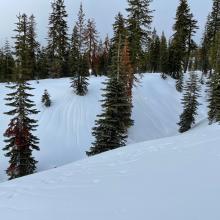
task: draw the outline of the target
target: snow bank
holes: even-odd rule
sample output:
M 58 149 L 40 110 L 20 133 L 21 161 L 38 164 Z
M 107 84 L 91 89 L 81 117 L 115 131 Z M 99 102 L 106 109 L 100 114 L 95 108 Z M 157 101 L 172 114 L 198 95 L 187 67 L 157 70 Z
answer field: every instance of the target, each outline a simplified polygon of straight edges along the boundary
M 134 219 L 143 220 L 147 219 L 154 220 L 220 220 L 219 206 L 220 202 L 220 176 L 219 172 L 220 162 L 220 150 L 219 146 L 220 142 L 220 127 L 216 125 L 207 127 L 204 123 L 197 128 L 183 135 L 131 145 L 65 166 L 55 169 L 12 181 L 0 184 L 0 211 L 2 219 L 13 220 L 17 219 L 28 220 L 58 220 L 62 219 L 69 220 L 75 219 L 82 220 L 136 220 Z

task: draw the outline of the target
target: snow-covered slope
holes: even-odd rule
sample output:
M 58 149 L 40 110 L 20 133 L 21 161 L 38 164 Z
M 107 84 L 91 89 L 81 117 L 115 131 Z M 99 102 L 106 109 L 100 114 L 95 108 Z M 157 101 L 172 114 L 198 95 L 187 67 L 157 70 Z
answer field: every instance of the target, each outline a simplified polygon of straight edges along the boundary
M 200 126 L 183 135 L 131 145 L 65 166 L 12 181 L 0 184 L 0 211 L 2 219 L 13 220 L 17 219 L 30 220 L 70 220 L 74 219 L 83 220 L 143 220 L 147 219 L 152 220 L 219 220 L 220 216 L 219 206 L 220 202 L 220 174 L 219 170 L 220 164 L 220 128 L 218 125 L 208 126 L 204 122 Z
M 71 91 L 69 79 L 57 79 L 41 80 L 39 84 L 34 81 L 30 83 L 36 88 L 33 92 L 35 96 L 34 98 L 37 105 L 37 108 L 40 112 L 37 117 L 39 124 L 37 134 L 40 139 L 40 152 L 35 152 L 35 156 L 39 162 L 38 167 L 39 171 L 45 170 L 69 163 L 86 157 L 85 152 L 91 145 L 93 139 L 91 132 L 97 114 L 101 112 L 100 104 L 102 83 L 106 79 L 102 77 L 92 77 L 90 80 L 89 93 L 84 97 L 77 96 Z M 133 117 L 135 124 L 129 131 L 128 144 L 141 142 L 153 139 L 165 137 L 177 134 L 177 123 L 179 119 L 179 115 L 182 110 L 180 103 L 181 95 L 175 90 L 175 83 L 173 79 L 162 80 L 159 74 L 145 74 L 134 89 L 134 102 Z M 0 84 L 0 113 L 1 117 L 0 132 L 0 145 L 3 149 L 4 144 L 2 135 L 7 127 L 9 120 L 8 116 L 1 114 L 7 110 L 4 99 L 5 95 L 8 91 L 4 84 Z M 53 103 L 51 108 L 46 108 L 42 106 L 41 99 L 44 89 L 48 89 Z M 8 165 L 7 159 L 3 155 L 4 152 L 0 151 L 0 181 L 5 180 L 5 170 Z M 204 106 L 200 106 L 199 120 L 206 118 L 206 111 Z

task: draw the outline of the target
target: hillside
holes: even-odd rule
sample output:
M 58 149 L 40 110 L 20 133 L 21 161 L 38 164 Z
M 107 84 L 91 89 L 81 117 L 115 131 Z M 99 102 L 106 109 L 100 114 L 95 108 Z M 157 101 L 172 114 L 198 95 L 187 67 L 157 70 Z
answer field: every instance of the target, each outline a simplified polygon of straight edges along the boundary
M 84 97 L 79 97 L 74 94 L 70 87 L 70 81 L 68 78 L 60 79 L 55 79 L 41 80 L 38 85 L 36 81 L 30 82 L 35 89 L 32 93 L 35 95 L 34 100 L 37 105 L 37 108 L 40 112 L 37 117 L 39 124 L 37 134 L 40 139 L 40 152 L 35 152 L 35 156 L 39 162 L 38 169 L 40 171 L 66 164 L 86 157 L 85 152 L 91 145 L 93 139 L 91 132 L 97 114 L 101 112 L 100 104 L 102 83 L 106 78 L 94 77 L 90 78 L 89 93 Z M 175 89 L 175 83 L 173 79 L 162 80 L 159 74 L 145 74 L 134 89 L 134 102 L 133 117 L 135 124 L 129 131 L 128 144 L 135 143 L 168 136 L 176 135 L 178 129 L 176 124 L 179 119 L 179 115 L 182 110 L 180 103 L 181 96 Z M 41 103 L 41 99 L 44 89 L 48 89 L 53 102 L 51 108 L 45 108 Z M 0 84 L 0 115 L 7 110 L 4 99 L 5 95 L 8 91 L 5 87 L 5 84 Z M 8 164 L 7 159 L 3 155 L 4 152 L 0 151 L 0 158 L 1 162 L 0 171 L 0 181 L 5 179 L 4 171 Z M 5 115 L 1 120 L 0 129 L 0 134 L 3 134 L 9 121 L 9 117 Z M 200 111 L 199 120 L 207 116 L 204 106 L 200 106 Z M 0 146 L 4 147 L 3 135 L 0 135 Z
M 0 204 L 1 218 L 9 220 L 19 219 L 26 220 L 30 219 L 35 220 L 39 219 L 44 220 L 58 220 L 62 219 L 69 220 L 75 219 L 84 220 L 113 220 L 132 220 L 136 219 L 140 220 L 144 219 L 157 220 L 220 220 L 219 208 L 220 198 L 220 177 L 218 169 L 220 166 L 220 150 L 219 146 L 220 140 L 219 134 L 220 130 L 219 126 L 215 125 L 207 127 L 206 123 L 202 123 L 199 127 L 183 135 L 145 142 L 128 146 L 68 165 L 55 169 L 12 181 L 0 184 Z

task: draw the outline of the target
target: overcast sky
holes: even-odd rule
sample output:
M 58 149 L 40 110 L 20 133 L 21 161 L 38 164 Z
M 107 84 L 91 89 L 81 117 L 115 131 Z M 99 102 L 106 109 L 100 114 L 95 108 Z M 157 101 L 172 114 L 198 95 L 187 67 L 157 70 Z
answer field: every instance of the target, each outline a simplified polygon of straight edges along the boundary
M 11 36 L 13 36 L 13 29 L 15 28 L 16 16 L 19 12 L 29 14 L 33 13 L 36 16 L 38 33 L 40 42 L 44 43 L 47 35 L 47 30 L 48 18 L 50 10 L 50 0 L 0 0 L 1 5 L 0 22 L 0 44 L 2 45 L 6 38 L 10 39 Z M 112 24 L 114 20 L 115 15 L 120 11 L 125 14 L 125 9 L 127 5 L 125 0 L 65 0 L 65 2 L 69 16 L 68 21 L 69 26 L 71 29 L 76 19 L 80 3 L 82 1 L 87 18 L 91 17 L 95 19 L 97 26 L 99 32 L 102 37 L 107 34 L 111 35 L 112 31 Z M 152 27 L 155 27 L 160 34 L 163 29 L 168 37 L 172 34 L 172 27 L 174 20 L 175 15 L 179 0 L 154 0 L 151 6 L 151 8 L 155 10 L 154 15 L 154 21 Z M 196 18 L 199 22 L 200 29 L 198 32 L 198 36 L 195 40 L 199 41 L 207 16 L 211 9 L 212 0 L 188 0 L 191 7 L 191 10 Z

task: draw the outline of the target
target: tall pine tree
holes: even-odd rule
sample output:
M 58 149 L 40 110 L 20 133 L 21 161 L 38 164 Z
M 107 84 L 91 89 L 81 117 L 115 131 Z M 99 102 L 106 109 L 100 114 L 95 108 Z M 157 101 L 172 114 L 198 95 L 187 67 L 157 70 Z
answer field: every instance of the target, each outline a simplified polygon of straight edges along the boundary
M 72 77 L 71 86 L 74 90 L 74 91 L 77 95 L 84 96 L 88 91 L 88 76 L 89 70 L 86 53 L 85 46 L 85 14 L 84 14 L 82 5 L 81 3 L 80 8 L 78 15 L 78 20 L 74 28 L 72 36 L 71 48 L 70 51 L 72 61 L 71 69 L 72 67 Z
M 193 72 L 191 73 L 190 74 L 190 78 L 187 82 L 184 88 L 184 93 L 182 101 L 183 107 L 183 112 L 180 116 L 180 122 L 177 124 L 180 126 L 179 131 L 181 133 L 188 131 L 192 126 L 195 122 L 195 117 L 197 114 L 198 105 L 199 105 L 198 101 L 199 93 L 200 89 L 198 85 L 198 79 L 197 75 Z
M 128 0 L 128 8 L 126 9 L 128 13 L 127 25 L 131 55 L 131 61 L 135 72 L 141 72 L 142 61 L 144 53 L 144 50 L 148 41 L 150 34 L 152 19 L 152 10 L 150 10 L 150 4 L 153 0 Z
M 49 72 L 50 76 L 54 78 L 59 77 L 68 76 L 68 46 L 69 48 L 68 41 L 68 28 L 66 18 L 67 18 L 67 14 L 64 3 L 64 0 L 56 0 L 51 4 L 52 10 L 52 11 L 49 18 L 49 23 L 48 42 L 48 46 L 49 68 Z
M 17 28 L 15 30 L 16 34 L 15 39 L 15 54 L 16 64 L 15 68 L 16 76 L 16 84 L 7 87 L 14 91 L 8 94 L 6 100 L 8 101 L 7 105 L 13 109 L 5 113 L 8 115 L 13 117 L 10 122 L 8 128 L 3 135 L 8 139 L 5 140 L 6 144 L 7 144 L 3 150 L 7 151 L 6 156 L 10 158 L 9 162 L 10 164 L 7 170 L 7 172 L 9 179 L 13 179 L 19 177 L 34 173 L 36 169 L 36 164 L 37 162 L 32 155 L 32 150 L 39 150 L 38 143 L 38 138 L 32 133 L 36 130 L 37 124 L 37 120 L 30 118 L 30 116 L 38 113 L 33 102 L 30 98 L 33 96 L 30 92 L 33 88 L 25 81 L 30 77 L 32 72 L 29 64 L 30 54 L 28 49 L 27 38 L 27 16 L 24 14 L 18 16 Z

